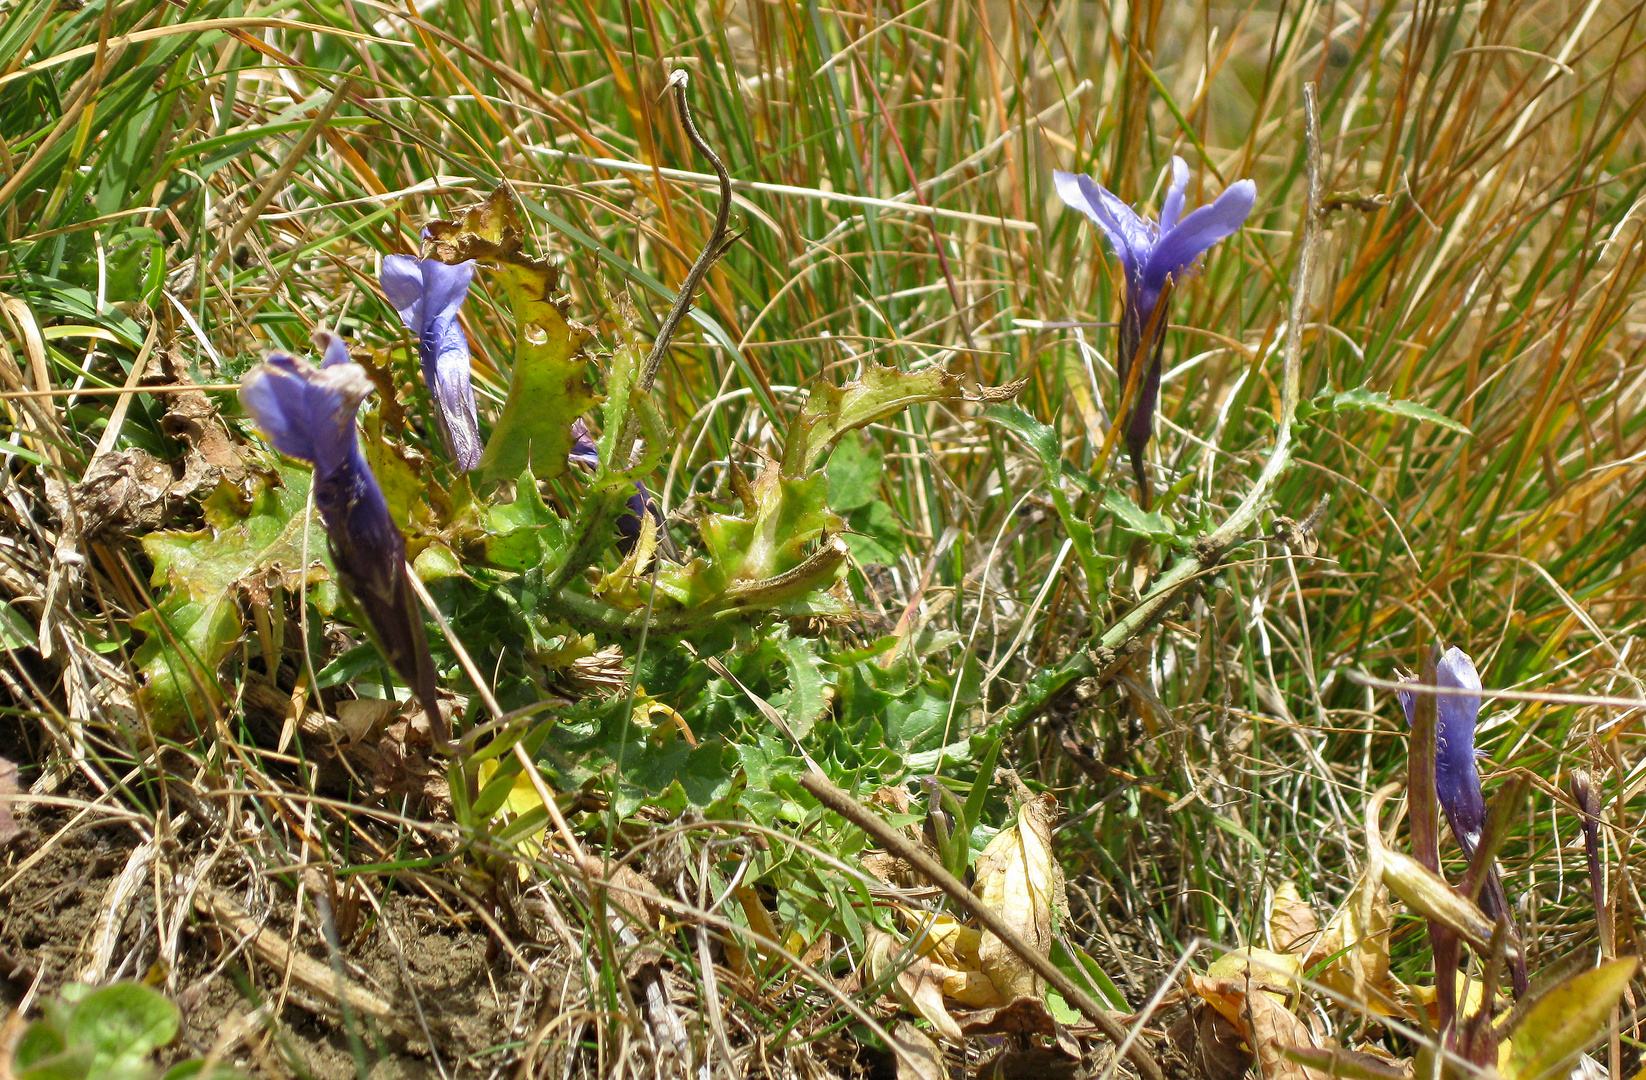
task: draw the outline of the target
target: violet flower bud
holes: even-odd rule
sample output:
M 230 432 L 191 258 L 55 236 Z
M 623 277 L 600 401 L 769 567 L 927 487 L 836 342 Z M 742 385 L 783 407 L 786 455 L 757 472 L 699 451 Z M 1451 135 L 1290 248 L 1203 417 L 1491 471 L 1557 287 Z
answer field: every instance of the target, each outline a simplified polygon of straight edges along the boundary
M 618 518 L 616 527 L 619 534 L 618 547 L 622 554 L 627 555 L 638 541 L 641 530 L 640 514 L 649 513 L 661 528 L 663 515 L 644 483 L 635 481 L 636 494 L 627 499 L 627 512 Z M 592 469 L 598 468 L 600 461 L 598 448 L 584 421 L 580 418 L 573 421 L 571 428 L 574 442 L 567 456 L 569 462 Z
M 358 407 L 373 386 L 363 367 L 349 361 L 347 345 L 340 338 L 328 335 L 322 368 L 277 352 L 246 375 L 239 393 L 243 404 L 276 450 L 314 465 L 313 494 L 326 528 L 330 552 L 342 585 L 361 607 L 390 665 L 419 697 L 439 741 L 445 740 L 444 722 L 438 707 L 437 681 L 415 597 L 406 579 L 405 542 L 360 446 L 355 424 Z
M 1438 802 L 1466 858 L 1473 862 L 1487 820 L 1477 761 L 1482 755 L 1474 746 L 1482 684 L 1469 656 L 1456 647 L 1449 648 L 1436 665 L 1435 686 L 1468 692 L 1464 694 L 1436 694 L 1436 721 L 1435 785 Z M 1490 918 L 1509 921 L 1511 939 L 1518 941 L 1508 898 L 1495 862 L 1487 868 L 1479 899 L 1482 911 Z M 1511 978 L 1517 996 L 1525 994 L 1529 983 L 1524 953 L 1510 953 Z M 1408 720 L 1411 724 L 1416 706 L 1415 692 L 1407 690 L 1396 693 Z
M 1485 805 L 1476 761 L 1479 755 L 1474 746 L 1476 724 L 1481 702 L 1477 695 L 1483 686 L 1468 654 L 1453 646 L 1441 658 L 1436 668 L 1436 686 L 1474 692 L 1466 695 L 1450 694 L 1436 695 L 1437 722 L 1436 737 L 1436 793 L 1450 828 L 1468 858 L 1472 858 L 1485 824 Z M 1399 691 L 1398 696 L 1409 724 L 1413 716 L 1415 697 L 1412 691 Z
M 1163 335 L 1157 334 L 1150 343 L 1143 340 L 1167 284 L 1191 268 L 1203 253 L 1241 227 L 1255 204 L 1255 183 L 1247 178 L 1230 185 L 1212 204 L 1183 215 L 1189 170 L 1182 158 L 1173 156 L 1173 179 L 1162 207 L 1158 225 L 1139 214 L 1090 176 L 1059 171 L 1053 173 L 1057 192 L 1066 205 L 1085 214 L 1100 227 L 1123 266 L 1127 291 L 1120 325 L 1116 364 L 1122 388 L 1141 352 L 1147 350 L 1147 366 L 1125 425 L 1126 442 L 1146 510 L 1149 490 L 1144 474 L 1143 453 L 1152 433 L 1161 380 Z M 1165 312 L 1161 312 L 1160 327 L 1165 326 Z
M 461 470 L 471 470 L 479 464 L 482 452 L 471 375 L 469 344 L 457 318 L 474 275 L 474 260 L 453 264 L 401 255 L 387 255 L 382 262 L 381 287 L 408 330 L 417 336 L 422 370 L 436 407 L 435 413 L 445 446 Z

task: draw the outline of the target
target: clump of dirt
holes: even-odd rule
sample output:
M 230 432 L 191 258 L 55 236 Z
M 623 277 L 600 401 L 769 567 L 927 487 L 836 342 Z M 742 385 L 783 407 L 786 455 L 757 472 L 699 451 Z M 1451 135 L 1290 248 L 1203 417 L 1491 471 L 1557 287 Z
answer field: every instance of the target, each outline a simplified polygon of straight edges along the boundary
M 201 1057 L 214 1050 L 251 1077 L 311 1077 L 315 1080 L 421 1080 L 438 1076 L 436 1057 L 453 1078 L 490 1075 L 524 1014 L 521 995 L 531 995 L 530 983 L 505 954 L 488 948 L 486 929 L 380 877 L 360 886 L 374 889 L 376 905 L 362 907 L 339 951 L 343 978 L 389 1008 L 391 1015 L 376 1018 L 337 1008 L 336 982 L 312 973 L 335 974 L 312 903 L 307 903 L 293 941 L 295 897 L 283 877 L 249 880 L 230 858 L 217 860 L 218 871 L 199 878 L 188 871 L 203 864 L 205 837 L 181 837 L 170 857 L 163 852 L 122 897 L 116 884 L 141 841 L 126 822 L 82 822 L 70 827 L 65 813 L 54 817 L 36 813 L 27 832 L 0 852 L 0 1005 L 15 1009 L 34 985 L 37 999 L 83 977 L 113 902 L 125 907 L 104 978 L 149 978 L 177 1002 L 182 1012 L 182 1034 L 165 1055 L 174 1060 Z M 262 894 L 264 910 L 227 925 L 199 903 L 199 894 L 244 899 Z M 164 924 L 183 914 L 170 963 Z M 295 962 L 279 965 L 270 950 L 287 946 Z M 196 895 L 192 908 L 181 889 L 192 880 Z
M 31 985 L 38 983 L 38 993 L 51 993 L 75 978 L 83 962 L 84 951 L 96 928 L 110 882 L 121 872 L 137 842 L 123 823 L 94 821 L 69 828 L 64 820 L 45 820 L 38 814 L 7 849 L 0 873 L 0 975 L 0 1002 L 15 1008 Z

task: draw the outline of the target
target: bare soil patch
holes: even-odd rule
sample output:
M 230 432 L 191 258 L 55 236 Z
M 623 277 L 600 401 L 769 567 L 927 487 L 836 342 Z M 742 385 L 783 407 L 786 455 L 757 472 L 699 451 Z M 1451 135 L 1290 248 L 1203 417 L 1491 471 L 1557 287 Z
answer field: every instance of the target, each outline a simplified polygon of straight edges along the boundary
M 389 1007 L 387 1017 L 340 1009 L 334 969 L 310 898 L 293 934 L 296 893 L 287 880 L 272 875 L 252 882 L 239 866 L 206 875 L 197 891 L 235 902 L 263 900 L 261 913 L 229 925 L 189 906 L 175 932 L 169 926 L 181 907 L 178 885 L 196 859 L 158 857 L 138 872 L 137 887 L 122 889 L 119 881 L 143 844 L 124 821 L 72 822 L 71 812 L 35 814 L 0 862 L 0 1003 L 9 1009 L 94 974 L 99 939 L 112 918 L 118 921 L 105 978 L 149 979 L 170 994 L 183 1011 L 183 1032 L 171 1052 L 179 1059 L 217 1052 L 255 1077 L 310 1077 L 314 1080 L 419 1080 L 440 1075 L 437 1059 L 451 1077 L 486 1077 L 514 1059 L 518 1025 L 532 1020 L 520 1007 L 532 995 L 527 980 L 506 954 L 493 955 L 479 921 L 377 879 L 350 891 L 371 887 L 380 893 L 341 916 L 339 961 L 343 980 Z M 272 963 L 270 942 L 293 945 L 290 965 Z

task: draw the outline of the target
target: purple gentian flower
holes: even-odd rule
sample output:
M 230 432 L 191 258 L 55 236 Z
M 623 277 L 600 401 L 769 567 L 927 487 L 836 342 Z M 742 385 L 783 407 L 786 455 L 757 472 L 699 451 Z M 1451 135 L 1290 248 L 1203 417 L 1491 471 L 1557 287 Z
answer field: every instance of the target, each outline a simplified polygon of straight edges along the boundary
M 478 466 L 482 453 L 471 377 L 469 344 L 457 318 L 473 278 L 474 260 L 453 264 L 401 255 L 387 255 L 382 262 L 381 285 L 407 329 L 417 336 L 422 369 L 436 406 L 435 413 L 446 448 L 461 469 L 470 470 Z
M 1477 760 L 1485 755 L 1474 746 L 1482 684 L 1469 656 L 1454 646 L 1443 654 L 1436 666 L 1435 686 L 1468 692 L 1464 694 L 1436 694 L 1436 722 L 1435 785 L 1438 802 L 1466 858 L 1473 860 L 1485 827 L 1486 813 Z M 1481 909 L 1489 918 L 1509 920 L 1511 935 L 1516 939 L 1510 905 L 1495 862 L 1488 869 L 1479 898 Z M 1524 954 L 1516 953 L 1510 957 L 1511 975 L 1517 996 L 1525 993 L 1529 982 Z M 1410 725 L 1416 705 L 1414 691 L 1396 693 Z
M 618 545 L 620 552 L 626 556 L 638 541 L 641 529 L 640 514 L 648 512 L 662 529 L 662 513 L 643 482 L 635 481 L 636 494 L 627 499 L 627 512 L 619 517 L 616 526 L 619 536 Z M 598 468 L 600 461 L 598 448 L 584 421 L 580 418 L 572 421 L 571 432 L 574 437 L 573 445 L 567 456 L 568 461 L 591 469 Z
M 1474 746 L 1476 723 L 1481 704 L 1478 694 L 1482 684 L 1469 656 L 1455 646 L 1445 652 L 1436 667 L 1436 686 L 1471 691 L 1468 695 L 1436 695 L 1437 724 L 1436 733 L 1436 793 L 1445 816 L 1466 857 L 1472 858 L 1485 824 L 1485 810 L 1482 789 L 1476 762 L 1479 755 Z M 1398 696 L 1409 723 L 1413 717 L 1416 696 L 1410 691 L 1399 691 Z
M 358 603 L 376 635 L 387 660 L 419 697 L 438 740 L 445 742 L 444 720 L 438 706 L 437 681 L 414 595 L 406 579 L 405 542 L 359 444 L 355 423 L 360 403 L 373 387 L 363 367 L 349 361 L 347 345 L 339 338 L 328 334 L 322 367 L 276 352 L 246 375 L 241 388 L 241 400 L 271 444 L 281 453 L 314 465 L 313 494 L 327 531 L 329 549 L 341 582 Z
M 1255 203 L 1255 184 L 1247 178 L 1232 184 L 1212 203 L 1184 216 L 1185 192 L 1190 176 L 1187 164 L 1175 155 L 1172 162 L 1173 179 L 1163 205 L 1158 226 L 1140 215 L 1090 176 L 1059 171 L 1054 173 L 1057 193 L 1068 206 L 1084 213 L 1101 228 L 1125 269 L 1126 295 L 1120 327 L 1116 364 L 1122 388 L 1126 385 L 1132 366 L 1146 350 L 1148 365 L 1126 423 L 1126 440 L 1146 510 L 1149 491 L 1143 468 L 1143 452 L 1152 434 L 1162 371 L 1163 334 L 1158 332 L 1151 342 L 1142 341 L 1169 280 L 1175 281 L 1215 244 L 1241 228 Z M 1165 312 L 1161 312 L 1160 327 L 1165 328 Z

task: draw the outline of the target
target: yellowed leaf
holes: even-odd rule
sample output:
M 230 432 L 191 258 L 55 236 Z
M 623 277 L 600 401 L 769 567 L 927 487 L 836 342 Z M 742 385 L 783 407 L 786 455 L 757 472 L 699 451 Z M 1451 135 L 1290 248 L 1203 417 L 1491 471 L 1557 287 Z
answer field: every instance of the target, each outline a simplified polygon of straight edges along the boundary
M 914 932 L 913 945 L 923 955 L 932 955 L 939 963 L 961 970 L 981 970 L 980 951 L 982 932 L 975 928 L 963 924 L 947 913 L 933 916 L 923 912 L 912 912 L 907 909 L 900 909 L 906 925 Z
M 1062 877 L 1051 846 L 1051 828 L 1058 814 L 1055 797 L 1045 794 L 1022 802 L 1016 824 L 996 835 L 978 858 L 976 892 L 982 902 L 995 909 L 1032 947 L 1048 953 L 1052 944 L 1053 912 L 1065 909 Z M 979 942 L 980 965 L 1006 1001 L 1021 997 L 1044 998 L 1044 981 L 1028 964 L 993 934 L 984 929 Z
M 1189 989 L 1234 1025 L 1253 1052 L 1261 1076 L 1266 1080 L 1315 1080 L 1325 1075 L 1286 1057 L 1283 1051 L 1297 1047 L 1312 1048 L 1317 1045 L 1308 1027 L 1286 1007 L 1284 995 L 1260 987 L 1255 980 L 1257 967 L 1249 968 L 1253 976 L 1216 977 L 1191 974 L 1186 979 Z
M 1319 934 L 1320 928 L 1313 909 L 1301 896 L 1294 881 L 1286 881 L 1275 889 L 1268 926 L 1270 946 L 1274 951 L 1284 953 L 1303 953 L 1308 951 Z
M 1421 1012 L 1426 1017 L 1431 1028 L 1439 1027 L 1438 991 L 1435 986 L 1406 984 L 1393 981 L 1394 988 L 1414 1003 L 1415 1008 L 1409 1011 L 1414 1018 Z M 1483 986 L 1478 978 L 1458 979 L 1454 1014 L 1460 1017 L 1475 1016 L 1483 1006 Z M 1504 1014 L 1513 1003 L 1506 990 L 1500 988 L 1493 1009 L 1494 1013 Z
M 1275 991 L 1287 996 L 1301 990 L 1302 961 L 1298 956 L 1249 947 L 1228 953 L 1218 958 L 1208 969 L 1207 977 L 1248 980 L 1253 987 Z
M 1407 904 L 1424 917 L 1440 922 L 1456 932 L 1478 949 L 1491 950 L 1495 923 L 1482 913 L 1479 907 L 1464 897 L 1440 876 L 1406 854 L 1385 848 L 1382 852 L 1382 875 L 1384 884 Z
M 964 1038 L 959 1027 L 942 1001 L 946 977 L 956 974 L 919 955 L 907 951 L 902 943 L 883 931 L 871 930 L 867 936 L 864 963 L 872 979 L 878 981 L 888 974 L 892 974 L 891 987 L 893 994 L 906 1009 L 923 1017 L 945 1038 L 958 1042 Z
M 897 1046 L 897 1080 L 947 1080 L 948 1072 L 942 1051 L 932 1039 L 912 1023 L 905 1021 L 899 1023 L 891 1035 Z
M 1246 984 L 1243 978 L 1201 976 L 1191 971 L 1186 977 L 1186 985 L 1190 991 L 1201 998 L 1221 1015 L 1239 1028 L 1244 1030 L 1243 1014 L 1246 991 Z
M 492 815 L 492 822 L 500 827 L 522 815 L 542 807 L 542 801 L 530 777 L 523 771 L 518 771 L 503 802 Z M 544 850 L 547 834 L 547 825 L 542 828 L 516 841 L 519 853 L 527 859 L 533 858 Z M 478 768 L 479 789 L 484 789 L 498 773 L 500 766 L 496 759 L 488 759 L 481 762 Z M 516 870 L 523 880 L 529 875 L 526 866 L 523 862 L 516 865 Z
M 1311 965 L 1330 960 L 1319 976 L 1321 982 L 1335 992 L 1385 1015 L 1398 1015 L 1392 995 L 1394 989 L 1389 978 L 1389 939 L 1392 917 L 1388 891 L 1380 881 L 1375 882 L 1363 871 L 1352 891 L 1307 953 L 1307 964 Z
M 983 972 L 979 952 L 982 934 L 975 928 L 963 925 L 949 914 L 933 915 L 900 907 L 899 914 L 912 932 L 911 946 L 921 956 L 927 958 L 944 974 L 943 993 L 957 1003 L 972 1008 L 987 1008 L 1001 1005 L 1011 1000 L 1002 996 L 991 979 Z
M 650 513 L 641 513 L 640 518 L 640 531 L 635 545 L 616 568 L 603 576 L 591 589 L 594 594 L 619 605 L 632 608 L 645 606 L 645 599 L 641 588 L 653 563 L 660 538 L 657 520 Z
M 997 1007 L 1005 1004 L 1009 1001 L 1000 993 L 992 979 L 980 970 L 959 970 L 944 968 L 948 973 L 943 980 L 943 992 L 946 997 L 967 1008 L 982 1009 Z
M 755 941 L 756 952 L 763 958 L 773 955 L 771 946 L 765 942 L 782 940 L 782 936 L 771 914 L 755 889 L 747 885 L 740 885 L 734 889 L 734 895 L 740 903 L 751 930 L 762 937 Z
M 1517 1024 L 1509 1041 L 1501 1045 L 1500 1070 L 1510 1080 L 1542 1080 L 1569 1072 L 1572 1063 L 1585 1048 L 1600 1039 L 1607 1030 L 1611 1013 L 1641 964 L 1635 956 L 1608 961 L 1594 969 L 1574 975 L 1545 993 Z

